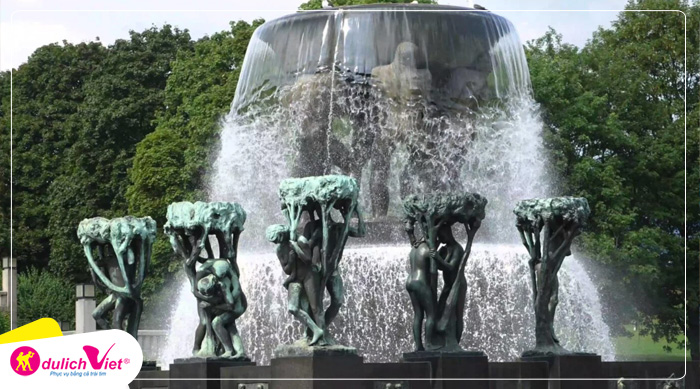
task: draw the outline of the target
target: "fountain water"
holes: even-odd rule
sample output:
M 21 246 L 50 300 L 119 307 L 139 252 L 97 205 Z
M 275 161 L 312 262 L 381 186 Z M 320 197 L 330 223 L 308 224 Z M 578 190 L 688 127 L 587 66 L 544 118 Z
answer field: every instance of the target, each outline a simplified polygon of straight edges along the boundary
M 346 289 L 346 304 L 334 325 L 334 333 L 339 343 L 354 345 L 369 361 L 382 362 L 396 361 L 403 352 L 412 350 L 411 324 L 413 313 L 404 285 L 407 272 L 407 258 L 410 246 L 386 246 L 348 249 L 342 263 Z M 494 361 L 515 360 L 521 352 L 534 346 L 534 313 L 531 307 L 531 291 L 527 262 L 528 258 L 521 246 L 501 244 L 475 244 L 466 270 L 468 285 L 465 330 L 461 344 L 466 349 L 481 349 Z M 249 301 L 248 310 L 241 319 L 239 327 L 251 358 L 260 363 L 268 363 L 276 346 L 293 342 L 301 336 L 301 326 L 287 313 L 286 290 L 281 286 L 285 277 L 274 254 L 243 255 L 241 263 L 241 282 Z M 574 258 L 569 258 L 563 265 L 560 275 L 560 300 L 556 322 L 561 343 L 569 349 L 599 353 L 606 360 L 614 360 L 614 349 L 601 314 L 601 306 L 593 283 L 584 269 Z M 183 283 L 178 293 L 180 302 L 173 313 L 168 344 L 159 358 L 169 362 L 190 352 L 197 316 L 195 303 L 187 283 Z M 343 311 L 359 313 L 354 317 L 343 315 Z
M 239 201 L 249 215 L 240 243 L 241 282 L 250 302 L 239 327 L 251 357 L 260 363 L 268 362 L 273 349 L 280 343 L 289 343 L 300 335 L 300 328 L 286 311 L 286 292 L 282 287 L 283 273 L 274 255 L 274 246 L 264 240 L 264 228 L 283 221 L 276 189 L 286 177 L 340 173 L 356 176 L 361 184 L 361 206 L 371 213 L 369 234 L 379 238 L 380 245 L 347 247 L 341 265 L 348 297 L 333 329 L 339 342 L 357 347 L 370 361 L 392 361 L 411 348 L 411 307 L 404 285 L 409 247 L 399 222 L 401 197 L 413 191 L 450 190 L 478 192 L 489 200 L 486 217 L 475 241 L 491 243 L 476 245 L 467 267 L 468 293 L 463 346 L 485 350 L 491 360 L 512 360 L 534 343 L 534 323 L 525 249 L 519 245 L 512 209 L 518 199 L 551 195 L 541 137 L 543 125 L 531 95 L 528 70 L 522 46 L 511 23 L 498 15 L 453 7 L 414 5 L 383 5 L 300 13 L 271 21 L 258 28 L 251 39 L 230 114 L 223 121 L 219 150 L 210 181 L 210 201 Z M 595 288 L 582 266 L 570 257 L 560 273 L 560 304 L 556 319 L 562 344 L 570 349 L 594 351 L 612 360 L 614 353 Z M 162 361 L 189 354 L 196 320 L 195 301 L 183 282 Z M 342 311 L 359 312 L 355 320 Z

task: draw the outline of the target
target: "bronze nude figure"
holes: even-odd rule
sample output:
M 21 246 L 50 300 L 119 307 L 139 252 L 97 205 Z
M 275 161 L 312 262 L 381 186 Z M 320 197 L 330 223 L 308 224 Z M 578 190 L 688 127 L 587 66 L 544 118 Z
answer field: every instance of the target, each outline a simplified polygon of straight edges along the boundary
M 464 272 L 471 250 L 474 237 L 485 215 L 486 199 L 475 193 L 453 194 L 436 193 L 428 195 L 412 195 L 404 199 L 405 229 L 412 247 L 409 257 L 410 270 L 406 285 L 414 310 L 413 335 L 416 352 L 462 352 L 459 342 L 464 330 L 464 310 L 467 288 L 466 278 Z M 464 248 L 454 237 L 452 228 L 455 223 L 463 224 L 468 240 Z M 443 286 L 438 297 L 438 272 L 442 272 Z M 421 238 L 415 238 L 415 224 L 420 226 L 422 234 Z

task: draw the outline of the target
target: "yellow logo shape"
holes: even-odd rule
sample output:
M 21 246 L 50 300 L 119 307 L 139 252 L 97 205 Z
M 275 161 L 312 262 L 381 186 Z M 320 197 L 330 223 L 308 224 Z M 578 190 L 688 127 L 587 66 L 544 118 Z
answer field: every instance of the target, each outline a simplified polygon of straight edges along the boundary
M 34 353 L 30 351 L 26 355 L 22 352 L 18 355 L 16 359 L 19 363 L 15 370 L 18 371 L 21 366 L 23 370 L 24 371 L 28 371 L 26 370 L 28 367 L 29 371 L 34 371 L 31 367 L 29 360 L 30 359 L 34 357 Z
M 54 319 L 48 318 L 42 318 L 4 334 L 0 335 L 0 344 L 12 343 L 40 339 L 63 336 L 58 323 Z

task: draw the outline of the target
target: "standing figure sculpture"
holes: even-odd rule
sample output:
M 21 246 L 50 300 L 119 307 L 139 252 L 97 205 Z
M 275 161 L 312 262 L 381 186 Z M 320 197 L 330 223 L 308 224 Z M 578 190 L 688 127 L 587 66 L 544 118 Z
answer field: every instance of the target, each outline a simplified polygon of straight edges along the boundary
M 282 285 L 288 290 L 288 311 L 303 324 L 312 335 L 309 343 L 310 347 L 323 339 L 324 331 L 319 327 L 311 316 L 318 309 L 311 310 L 309 300 L 307 296 L 315 294 L 320 280 L 319 268 L 312 268 L 313 250 L 317 252 L 316 258 L 319 258 L 317 241 L 321 238 L 317 236 L 310 244 L 303 235 L 298 236 L 297 241 L 291 241 L 288 226 L 279 224 L 270 226 L 267 230 L 266 235 L 269 241 L 278 245 L 276 250 L 279 261 L 288 277 Z
M 485 215 L 486 199 L 476 193 L 454 194 L 438 194 L 428 195 L 411 195 L 404 200 L 405 228 L 412 246 L 409 256 L 410 269 L 406 285 L 414 310 L 413 334 L 416 352 L 424 351 L 457 352 L 463 351 L 459 344 L 464 328 L 463 318 L 467 287 L 464 271 L 469 257 L 474 237 Z M 452 226 L 457 223 L 463 224 L 466 232 L 467 241 L 464 249 L 454 237 Z M 438 271 L 442 271 L 443 287 L 438 297 Z M 416 222 L 421 229 L 422 237 L 418 240 L 415 235 Z M 425 331 L 425 343 L 422 335 Z
M 339 271 L 339 263 L 348 237 L 363 237 L 365 233 L 364 223 L 357 204 L 359 190 L 356 179 L 345 176 L 324 176 L 285 180 L 281 183 L 279 193 L 284 214 L 287 219 L 288 225 L 271 225 L 267 231 L 267 239 L 277 245 L 277 255 L 284 270 L 289 275 L 284 285 L 288 290 L 289 312 L 306 326 L 306 336 L 292 346 L 284 346 L 277 351 L 284 352 L 295 352 L 291 348 L 314 346 L 335 346 L 335 342 L 328 329 L 344 303 L 344 287 Z M 324 290 L 328 290 L 330 305 L 324 310 Z M 335 210 L 341 214 L 342 221 L 333 220 L 331 213 Z M 303 229 L 299 224 L 305 214 L 306 220 Z M 350 226 L 353 218 L 357 218 L 357 227 Z
M 191 290 L 197 301 L 199 324 L 196 330 L 193 351 L 194 357 L 247 360 L 242 340 L 236 326 L 236 321 L 247 309 L 247 302 L 239 281 L 240 275 L 237 263 L 238 241 L 246 219 L 246 213 L 239 204 L 226 202 L 214 202 L 210 203 L 198 202 L 181 202 L 170 204 L 167 211 L 167 222 L 164 227 L 174 250 L 184 261 L 185 272 L 190 282 Z M 218 248 L 218 259 L 214 254 L 209 235 L 214 235 Z M 207 255 L 202 256 L 203 250 Z
M 78 226 L 77 233 L 88 261 L 93 282 L 108 295 L 94 310 L 93 315 L 99 328 L 104 329 L 112 328 L 125 330 L 137 339 L 143 304 L 140 293 L 150 262 L 152 246 L 156 235 L 156 222 L 150 217 L 139 218 L 126 216 L 110 220 L 100 217 L 85 219 Z M 107 315 L 112 311 L 112 324 L 107 323 Z M 94 249 L 98 255 L 94 257 Z
M 586 198 L 564 197 L 536 199 L 519 201 L 514 210 L 517 220 L 516 224 L 523 244 L 530 255 L 529 266 L 532 288 L 533 303 L 535 312 L 535 334 L 536 342 L 535 349 L 526 351 L 521 355 L 525 357 L 532 356 L 569 354 L 570 352 L 560 345 L 555 333 L 553 324 L 558 300 L 558 273 L 566 256 L 571 255 L 570 247 L 574 237 L 580 234 L 580 227 L 584 226 L 591 212 Z

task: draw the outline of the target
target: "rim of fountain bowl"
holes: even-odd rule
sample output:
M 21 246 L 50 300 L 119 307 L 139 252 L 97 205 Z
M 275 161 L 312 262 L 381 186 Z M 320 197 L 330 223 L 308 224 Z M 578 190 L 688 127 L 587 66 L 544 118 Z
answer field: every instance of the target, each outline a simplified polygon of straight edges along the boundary
M 360 10 L 397 11 L 404 11 L 408 9 L 412 11 L 478 11 L 474 13 L 470 13 L 471 16 L 492 18 L 508 20 L 504 17 L 487 10 L 481 10 L 474 8 L 450 5 L 430 4 L 380 3 L 374 4 L 351 5 L 312 10 L 300 10 L 295 13 L 282 16 L 265 22 L 259 28 L 293 19 L 297 20 L 312 19 L 330 11 L 349 10 L 349 11 Z

